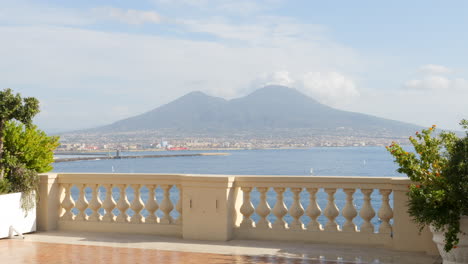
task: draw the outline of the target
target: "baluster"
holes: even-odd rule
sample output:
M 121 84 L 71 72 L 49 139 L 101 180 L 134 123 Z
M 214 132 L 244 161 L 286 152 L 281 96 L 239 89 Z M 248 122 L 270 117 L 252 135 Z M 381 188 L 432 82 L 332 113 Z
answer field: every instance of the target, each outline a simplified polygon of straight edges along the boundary
M 106 184 L 104 185 L 103 185 L 106 190 L 106 196 L 104 202 L 103 201 L 102 207 L 105 211 L 105 213 L 103 217 L 102 216 L 102 221 L 107 222 L 113 222 L 115 221 L 115 217 L 114 216 L 113 211 L 116 206 L 116 204 L 112 196 L 112 185 L 110 184 Z
M 339 215 L 339 211 L 334 201 L 335 200 L 334 195 L 336 191 L 336 188 L 325 188 L 325 192 L 327 193 L 328 197 L 328 202 L 326 207 L 324 211 L 324 215 L 328 218 L 328 221 L 325 226 L 325 231 L 339 231 L 339 228 L 335 220 L 335 218 Z
M 92 192 L 92 198 L 90 202 L 88 207 L 92 210 L 92 214 L 89 216 L 88 220 L 93 221 L 100 221 L 101 219 L 101 217 L 98 210 L 101 208 L 102 203 L 99 197 L 98 196 L 99 185 L 97 184 L 89 184 L 91 185 L 87 185 L 91 188 Z
M 357 212 L 353 202 L 353 194 L 354 194 L 356 190 L 354 189 L 343 189 L 343 190 L 346 194 L 346 204 L 342 211 L 342 214 L 346 221 L 343 226 L 343 231 L 350 232 L 356 232 L 357 228 L 355 224 L 353 223 L 353 219 L 357 216 Z
M 370 222 L 373 217 L 375 216 L 375 212 L 370 202 L 371 198 L 370 197 L 373 191 L 373 189 L 361 189 L 361 191 L 364 195 L 364 201 L 363 206 L 360 211 L 360 215 L 364 222 L 361 227 L 360 230 L 362 232 L 369 233 L 373 233 L 374 231 L 374 225 Z
M 85 211 L 88 207 L 88 203 L 85 196 L 85 185 L 83 184 L 78 184 L 78 186 L 80 193 L 78 201 L 76 203 L 76 207 L 79 211 L 79 212 L 75 219 L 78 221 L 83 221 L 87 220 L 87 216 L 85 212 Z
M 392 191 L 393 190 L 387 189 L 380 189 L 379 191 L 382 196 L 382 205 L 378 213 L 378 217 L 382 220 L 382 222 L 379 228 L 379 233 L 390 233 L 392 232 L 392 228 L 389 222 L 390 220 L 393 216 L 393 212 L 391 206 L 390 208 L 389 200 L 389 196 Z
M 149 189 L 149 194 L 147 202 L 145 206 L 145 209 L 148 211 L 149 215 L 145 218 L 145 222 L 148 223 L 157 223 L 157 217 L 155 216 L 155 212 L 158 210 L 159 206 L 155 199 L 155 193 L 156 185 L 147 185 L 148 191 Z
M 316 201 L 316 194 L 318 190 L 317 188 L 306 188 L 309 193 L 309 204 L 306 210 L 306 215 L 310 217 L 310 221 L 307 227 L 308 230 L 317 231 L 322 230 L 322 226 L 321 225 L 317 220 L 317 219 L 321 214 L 321 210 L 319 206 Z
M 179 215 L 175 222 L 177 224 L 182 224 L 183 216 L 182 207 L 182 203 L 183 193 L 182 186 L 180 184 L 176 185 L 176 186 L 179 191 L 179 197 L 178 201 L 176 205 L 176 210 L 178 211 Z
M 126 195 L 126 189 L 127 185 L 125 184 L 118 184 L 117 186 L 119 189 L 120 197 L 116 205 L 117 209 L 121 212 L 120 213 L 116 218 L 116 222 L 123 223 L 128 223 L 129 221 L 128 216 L 126 211 L 127 211 L 130 206 Z
M 300 194 L 302 190 L 302 188 L 290 188 L 293 193 L 293 203 L 290 208 L 289 210 L 289 214 L 293 217 L 293 220 L 290 226 L 291 229 L 297 230 L 301 230 L 303 229 L 303 225 L 301 221 L 300 222 L 300 218 L 304 213 L 304 209 L 301 203 L 300 202 Z
M 266 217 L 270 214 L 271 210 L 271 209 L 266 200 L 266 194 L 269 188 L 267 187 L 258 187 L 257 190 L 259 191 L 260 195 L 260 201 L 255 211 L 260 217 L 260 218 L 256 225 L 259 228 L 267 228 L 265 229 L 271 228 L 271 224 Z
M 132 189 L 133 187 L 134 193 L 134 198 L 130 206 L 130 208 L 134 211 L 134 215 L 131 217 L 130 222 L 133 223 L 142 223 L 143 216 L 140 213 L 141 211 L 144 207 L 144 205 L 141 199 L 140 190 L 140 185 L 138 184 L 131 184 Z
M 160 185 L 163 190 L 163 196 L 164 196 L 163 200 L 160 205 L 160 209 L 164 214 L 160 221 L 160 223 L 167 224 L 169 224 L 173 222 L 173 220 L 170 214 L 174 207 L 171 201 L 170 200 L 169 191 L 172 186 L 173 185 Z
M 72 185 L 70 184 L 63 184 L 64 189 L 65 191 L 65 195 L 63 200 L 61 204 L 61 206 L 65 211 L 63 215 L 62 214 L 61 219 L 66 221 L 70 221 L 74 219 L 74 215 L 71 210 L 75 207 L 75 204 L 71 196 L 71 189 Z
M 272 211 L 275 216 L 276 216 L 276 220 L 272 225 L 273 228 L 287 229 L 287 224 L 284 220 L 283 218 L 287 213 L 288 211 L 284 203 L 283 199 L 283 195 L 285 191 L 285 188 L 274 188 L 274 189 L 277 194 L 277 200 L 274 207 Z
M 240 209 L 241 214 L 244 216 L 240 225 L 240 227 L 246 227 L 250 228 L 251 227 L 255 227 L 255 225 L 251 218 L 250 219 L 251 216 L 254 212 L 254 208 L 251 202 L 250 198 L 250 194 L 252 190 L 252 187 L 241 187 L 241 189 L 243 193 L 243 203 Z

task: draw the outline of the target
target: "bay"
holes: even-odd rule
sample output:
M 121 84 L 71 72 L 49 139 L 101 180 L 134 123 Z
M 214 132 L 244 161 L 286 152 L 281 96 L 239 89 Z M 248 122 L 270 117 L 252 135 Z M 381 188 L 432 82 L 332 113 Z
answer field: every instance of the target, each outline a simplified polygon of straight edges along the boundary
M 230 154 L 226 156 L 205 156 L 183 157 L 157 158 L 131 159 L 99 160 L 66 162 L 54 164 L 54 172 L 136 173 L 176 173 L 199 174 L 222 174 L 245 175 L 309 175 L 312 168 L 314 175 L 327 176 L 401 176 L 397 172 L 391 156 L 384 147 L 319 147 L 321 148 L 301 149 L 242 150 L 218 151 L 182 151 L 132 152 L 122 153 L 122 155 L 138 155 L 192 153 L 207 153 L 220 152 Z

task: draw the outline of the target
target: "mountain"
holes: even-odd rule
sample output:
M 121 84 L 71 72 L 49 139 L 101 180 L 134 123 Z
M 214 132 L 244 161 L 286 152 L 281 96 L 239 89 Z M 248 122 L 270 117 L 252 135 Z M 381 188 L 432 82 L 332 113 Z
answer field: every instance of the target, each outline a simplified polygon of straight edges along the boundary
M 257 90 L 245 97 L 229 100 L 210 96 L 200 92 L 192 92 L 174 101 L 150 111 L 137 116 L 118 121 L 112 124 L 94 129 L 93 132 L 125 132 L 147 130 L 172 130 L 181 133 L 221 133 L 226 134 L 247 131 L 264 134 L 273 133 L 277 131 L 286 131 L 293 132 L 310 130 L 326 132 L 343 130 L 344 131 L 353 131 L 359 134 L 368 134 L 384 136 L 406 136 L 421 128 L 414 125 L 397 121 L 385 119 L 369 115 L 340 110 L 324 105 L 294 89 L 282 86 L 268 86 Z

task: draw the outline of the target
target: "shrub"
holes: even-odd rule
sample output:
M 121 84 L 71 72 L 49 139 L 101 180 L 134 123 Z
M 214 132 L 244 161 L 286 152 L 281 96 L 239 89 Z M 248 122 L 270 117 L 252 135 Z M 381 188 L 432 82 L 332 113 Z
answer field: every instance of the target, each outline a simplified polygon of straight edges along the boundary
M 51 163 L 53 162 L 53 151 L 58 145 L 58 137 L 50 137 L 33 125 L 27 126 L 17 122 L 8 122 L 5 129 L 4 154 L 3 161 L 5 172 L 6 185 L 4 187 L 10 192 L 22 192 L 22 208 L 26 211 L 34 206 L 34 192 L 38 190 L 39 182 L 38 173 L 48 172 L 52 169 Z
M 424 129 L 421 133 L 416 132 L 416 137 L 409 137 L 416 153 L 408 152 L 399 145 L 394 143 L 386 148 L 394 156 L 395 162 L 399 165 L 398 172 L 406 174 L 413 182 L 409 188 L 408 212 L 421 229 L 425 226 L 431 225 L 437 230 L 443 230 L 445 234 L 445 251 L 449 251 L 459 243 L 458 235 L 460 231 L 460 217 L 468 214 L 468 122 L 464 120 L 460 123 L 467 131 L 467 135 L 463 138 L 459 138 L 453 133 L 443 132 L 433 137 L 435 125 L 428 129 Z

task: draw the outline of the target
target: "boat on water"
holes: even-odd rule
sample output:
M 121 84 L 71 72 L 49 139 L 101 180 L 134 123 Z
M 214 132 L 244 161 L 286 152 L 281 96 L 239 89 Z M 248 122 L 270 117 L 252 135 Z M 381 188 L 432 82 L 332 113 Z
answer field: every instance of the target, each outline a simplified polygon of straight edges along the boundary
M 175 151 L 188 150 L 188 148 L 186 147 L 170 147 L 166 149 L 170 151 Z

